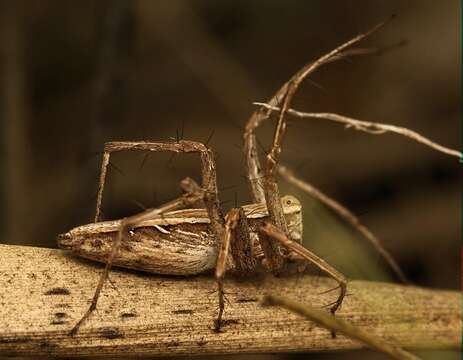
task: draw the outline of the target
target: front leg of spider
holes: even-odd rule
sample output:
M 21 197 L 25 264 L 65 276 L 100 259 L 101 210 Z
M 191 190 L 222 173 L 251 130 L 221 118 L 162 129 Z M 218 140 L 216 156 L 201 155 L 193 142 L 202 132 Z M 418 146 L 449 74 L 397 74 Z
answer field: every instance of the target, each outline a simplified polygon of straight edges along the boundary
M 334 315 L 341 305 L 346 294 L 347 284 L 347 280 L 344 275 L 334 268 L 324 260 L 297 242 L 290 239 L 279 229 L 271 223 L 267 222 L 259 228 L 259 234 L 263 234 L 268 237 L 276 241 L 289 250 L 297 254 L 309 262 L 315 265 L 338 282 L 339 283 L 340 293 L 337 300 L 332 305 L 330 309 L 331 313 Z
M 323 65 L 344 59 L 349 56 L 371 54 L 379 51 L 376 49 L 349 48 L 356 44 L 377 31 L 393 18 L 391 18 L 375 26 L 367 32 L 362 33 L 346 42 L 312 62 L 306 64 L 285 83 L 266 104 L 272 108 L 279 108 L 279 116 L 271 151 L 267 155 L 266 166 L 262 167 L 258 155 L 256 131 L 262 123 L 270 118 L 270 110 L 257 109 L 251 116 L 246 124 L 243 138 L 245 159 L 251 193 L 254 201 L 261 203 L 266 202 L 271 216 L 271 222 L 287 233 L 284 227 L 278 219 L 278 206 L 277 197 L 274 190 L 276 189 L 275 172 L 280 170 L 280 176 L 282 167 L 278 164 L 285 127 L 284 117 L 289 110 L 292 98 L 303 80 Z M 317 198 L 364 235 L 371 243 L 388 264 L 399 279 L 406 283 L 407 279 L 395 260 L 376 237 L 365 227 L 347 210 L 336 204 L 333 200 L 328 198 L 311 185 L 305 186 L 299 186 L 303 182 L 291 175 L 292 182 L 304 191 Z M 275 260 L 272 267 L 279 268 L 278 251 L 274 248 L 278 245 L 273 245 L 264 239 L 263 241 L 268 249 L 267 254 Z M 283 174 L 285 178 L 289 174 Z
M 289 108 L 291 101 L 301 82 L 304 77 L 295 77 L 288 82 L 282 95 L 282 104 L 274 134 L 272 147 L 266 158 L 265 177 L 263 182 L 265 198 L 267 205 L 270 221 L 266 222 L 259 230 L 260 237 L 259 238 L 266 257 L 271 264 L 273 273 L 278 273 L 280 264 L 284 261 L 284 256 L 277 246 L 283 246 L 287 252 L 297 254 L 315 265 L 338 281 L 340 285 L 340 296 L 330 309 L 333 316 L 341 304 L 346 292 L 346 286 L 347 282 L 344 276 L 323 260 L 296 242 L 291 240 L 281 204 L 276 172 L 280 158 L 283 140 L 286 130 L 286 125 L 285 116 Z M 269 254 L 265 252 L 265 247 L 276 250 Z M 331 336 L 335 337 L 334 332 Z
M 255 148 L 256 142 L 253 132 L 268 115 L 261 112 L 254 113 L 246 126 L 246 130 L 244 135 L 246 160 L 254 199 L 260 199 L 264 197 L 268 210 L 270 221 L 259 229 L 259 239 L 266 258 L 270 265 L 272 271 L 278 273 L 282 263 L 282 255 L 279 245 L 315 264 L 339 282 L 341 291 L 339 298 L 330 309 L 333 315 L 341 304 L 346 292 L 346 280 L 344 276 L 320 258 L 303 247 L 290 239 L 287 225 L 283 214 L 276 175 L 282 149 L 283 140 L 286 130 L 285 116 L 289 109 L 293 98 L 303 80 L 321 66 L 343 56 L 347 48 L 357 43 L 382 27 L 384 22 L 374 27 L 369 31 L 359 35 L 319 58 L 315 61 L 306 65 L 287 82 L 281 88 L 268 103 L 274 107 L 277 103 L 280 108 L 278 119 L 275 129 L 272 146 L 266 157 L 266 161 L 262 178 L 257 152 Z
M 267 222 L 259 228 L 259 234 L 267 237 L 276 241 L 290 251 L 300 256 L 309 262 L 315 265 L 338 282 L 339 284 L 340 293 L 337 300 L 331 304 L 330 311 L 333 317 L 341 305 L 347 290 L 347 280 L 343 274 L 338 271 L 324 260 L 313 253 L 298 243 L 288 238 L 285 233 L 271 223 Z M 336 334 L 333 330 L 331 334 L 334 339 Z

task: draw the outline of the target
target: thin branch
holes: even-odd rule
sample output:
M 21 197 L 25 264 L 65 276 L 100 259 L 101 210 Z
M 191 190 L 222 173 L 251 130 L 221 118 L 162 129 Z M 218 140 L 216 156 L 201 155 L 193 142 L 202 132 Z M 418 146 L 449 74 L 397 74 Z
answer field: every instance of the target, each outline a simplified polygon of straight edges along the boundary
M 308 113 L 289 109 L 287 113 L 299 118 L 308 118 L 328 120 L 344 124 L 346 128 L 352 128 L 356 130 L 376 135 L 388 133 L 394 133 L 408 138 L 431 148 L 442 153 L 459 158 L 461 161 L 463 158 L 463 154 L 459 151 L 443 146 L 427 138 L 412 130 L 406 128 L 393 125 L 358 120 L 337 114 L 333 113 Z M 272 106 L 266 103 L 254 102 L 253 104 L 264 108 L 271 111 L 280 111 L 280 107 Z
M 225 311 L 223 333 L 213 332 L 213 320 L 216 316 L 217 302 L 215 294 L 216 284 L 213 276 L 169 277 L 130 271 L 114 270 L 110 276 L 114 287 L 107 286 L 103 288 L 101 301 L 95 313 L 82 327 L 74 338 L 67 334 L 86 309 L 101 271 L 102 265 L 68 256 L 64 251 L 33 247 L 0 245 L 0 320 L 0 353 L 5 356 L 89 357 L 160 356 L 284 352 L 303 352 L 336 351 L 365 348 L 364 344 L 339 334 L 336 339 L 332 339 L 330 332 L 284 309 L 261 307 L 258 301 L 264 293 L 281 294 L 319 309 L 334 300 L 337 295 L 326 291 L 336 286 L 335 281 L 322 277 L 301 276 L 291 277 L 268 277 L 237 280 L 230 278 L 225 279 L 230 304 Z M 457 291 L 434 290 L 393 284 L 362 281 L 350 281 L 348 288 L 352 295 L 346 298 L 337 316 L 369 333 L 402 347 L 418 350 L 447 349 L 459 349 L 461 345 L 461 294 Z
M 305 317 L 330 330 L 342 333 L 353 339 L 359 340 L 373 349 L 382 352 L 391 356 L 391 358 L 399 360 L 419 360 L 419 358 L 408 352 L 402 349 L 366 332 L 360 328 L 353 325 L 337 317 L 332 316 L 323 311 L 318 310 L 305 304 L 300 303 L 281 296 L 273 295 L 268 295 L 263 298 L 262 304 L 265 305 L 280 306 Z
M 405 283 L 409 283 L 406 276 L 392 256 L 383 246 L 380 240 L 365 226 L 359 220 L 354 214 L 341 204 L 307 182 L 302 180 L 297 177 L 288 169 L 285 166 L 279 165 L 278 170 L 279 175 L 284 179 L 297 187 L 319 201 L 348 223 L 362 235 L 365 237 L 384 259 L 400 280 Z

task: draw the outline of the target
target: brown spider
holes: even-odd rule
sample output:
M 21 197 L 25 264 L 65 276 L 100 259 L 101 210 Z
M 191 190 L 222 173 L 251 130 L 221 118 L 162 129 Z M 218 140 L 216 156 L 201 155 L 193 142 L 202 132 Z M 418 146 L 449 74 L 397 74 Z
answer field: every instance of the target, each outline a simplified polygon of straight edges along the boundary
M 220 206 L 216 180 L 216 169 L 212 150 L 202 143 L 182 140 L 167 142 L 110 142 L 105 144 L 97 200 L 95 223 L 81 226 L 57 237 L 60 247 L 71 249 L 78 255 L 106 263 L 90 307 L 71 331 L 75 333 L 96 307 L 99 295 L 112 265 L 130 268 L 162 274 L 187 275 L 200 273 L 214 268 L 218 286 L 219 310 L 214 329 L 218 332 L 223 324 L 224 298 L 224 277 L 227 271 L 237 275 L 253 274 L 261 268 L 276 274 L 285 274 L 295 267 L 300 271 L 304 270 L 303 262 L 311 262 L 339 283 L 340 292 L 336 301 L 329 306 L 333 315 L 341 304 L 346 293 L 347 280 L 343 275 L 318 256 L 302 246 L 302 225 L 300 203 L 293 196 L 280 197 L 276 174 L 280 171 L 279 160 L 286 126 L 285 117 L 297 88 L 304 79 L 322 65 L 352 55 L 359 55 L 376 51 L 369 49 L 347 49 L 383 26 L 383 22 L 366 33 L 359 35 L 316 60 L 306 65 L 278 90 L 267 105 L 280 108 L 271 150 L 266 156 L 265 166 L 261 168 L 256 143 L 255 131 L 262 122 L 270 117 L 271 111 L 261 108 L 253 113 L 246 126 L 244 137 L 244 149 L 249 180 L 254 204 L 231 209 L 224 218 Z M 186 193 L 179 198 L 161 206 L 120 220 L 100 222 L 100 212 L 107 168 L 112 151 L 166 151 L 178 153 L 199 153 L 201 160 L 202 180 L 201 187 L 189 178 L 181 183 Z M 375 245 L 399 276 L 403 277 L 401 270 L 379 243 Z

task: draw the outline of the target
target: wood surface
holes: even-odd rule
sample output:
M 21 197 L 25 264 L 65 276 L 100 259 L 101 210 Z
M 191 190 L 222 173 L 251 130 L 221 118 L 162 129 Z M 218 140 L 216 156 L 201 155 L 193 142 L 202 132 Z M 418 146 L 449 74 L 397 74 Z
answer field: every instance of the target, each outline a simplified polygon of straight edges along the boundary
M 97 310 L 73 338 L 67 334 L 87 308 L 102 269 L 100 264 L 75 258 L 60 250 L 30 247 L 0 245 L 0 354 L 20 356 L 148 356 L 254 353 L 335 351 L 361 348 L 365 345 L 341 335 L 332 340 L 330 332 L 299 316 L 278 308 L 261 306 L 259 300 L 263 294 L 280 294 L 319 308 L 335 300 L 337 295 L 336 291 L 320 294 L 337 285 L 333 280 L 318 276 L 303 276 L 280 278 L 270 276 L 245 280 L 226 279 L 225 286 L 228 301 L 225 314 L 227 324 L 221 333 L 213 332 L 213 319 L 217 310 L 216 284 L 211 276 L 184 277 L 168 277 L 123 270 L 114 270 L 103 290 Z M 461 345 L 461 293 L 456 291 L 435 290 L 384 283 L 349 281 L 348 294 L 338 314 L 342 318 L 381 338 L 411 350 L 442 349 L 458 349 Z

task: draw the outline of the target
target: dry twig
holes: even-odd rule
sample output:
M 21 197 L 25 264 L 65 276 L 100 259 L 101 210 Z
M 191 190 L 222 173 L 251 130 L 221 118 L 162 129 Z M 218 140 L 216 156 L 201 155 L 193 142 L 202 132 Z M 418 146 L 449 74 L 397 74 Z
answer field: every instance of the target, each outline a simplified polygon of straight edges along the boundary
M 261 304 L 266 305 L 280 306 L 305 317 L 330 330 L 345 334 L 351 338 L 359 340 L 373 349 L 383 352 L 398 360 L 419 360 L 419 358 L 401 348 L 388 343 L 381 339 L 368 333 L 361 329 L 339 318 L 328 315 L 326 312 L 318 310 L 306 305 L 278 295 L 266 295 Z

